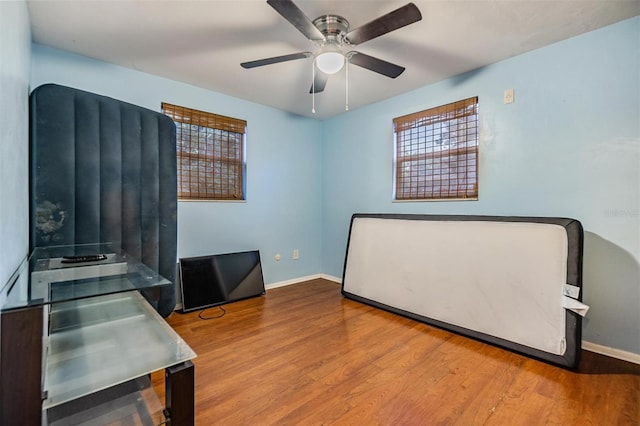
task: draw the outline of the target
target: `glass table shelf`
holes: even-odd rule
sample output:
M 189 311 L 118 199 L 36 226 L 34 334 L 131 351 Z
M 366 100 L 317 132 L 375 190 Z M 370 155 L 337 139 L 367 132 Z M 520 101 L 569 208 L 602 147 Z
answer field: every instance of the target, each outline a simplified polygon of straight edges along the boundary
M 165 424 L 164 407 L 151 384 L 151 380 L 148 380 L 120 385 L 126 389 L 118 389 L 105 395 L 100 393 L 94 396 L 83 398 L 69 405 L 61 405 L 47 411 L 46 423 L 50 426 L 60 426 L 81 425 L 85 426 L 112 425 L 149 426 Z
M 50 330 L 44 387 L 47 397 L 43 403 L 43 408 L 47 409 L 55 406 L 182 362 L 195 358 L 196 354 L 182 339 L 150 306 L 139 293 L 135 291 L 56 304 L 51 307 L 49 323 Z
M 162 286 L 172 284 L 167 279 L 113 245 L 104 243 L 66 246 L 57 246 L 36 248 L 28 259 L 23 262 L 16 274 L 16 278 L 0 297 L 0 308 L 2 312 L 12 310 L 80 299 L 90 297 Z M 104 255 L 104 260 L 70 263 L 69 256 L 91 256 L 94 255 Z

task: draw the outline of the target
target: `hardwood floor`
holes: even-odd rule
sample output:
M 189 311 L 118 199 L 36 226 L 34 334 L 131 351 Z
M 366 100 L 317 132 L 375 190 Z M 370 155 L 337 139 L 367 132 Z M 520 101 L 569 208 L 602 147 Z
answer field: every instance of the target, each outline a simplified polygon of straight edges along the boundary
M 640 366 L 584 351 L 578 372 L 570 371 L 343 298 L 338 284 L 321 279 L 269 290 L 265 296 L 225 305 L 226 315 L 219 319 L 200 320 L 197 312 L 185 314 L 173 313 L 167 320 L 196 352 L 196 425 L 318 425 L 322 424 L 401 425 L 455 424 L 462 425 L 640 425 Z M 202 315 L 215 316 L 220 310 L 212 307 Z M 159 392 L 162 378 L 153 377 Z

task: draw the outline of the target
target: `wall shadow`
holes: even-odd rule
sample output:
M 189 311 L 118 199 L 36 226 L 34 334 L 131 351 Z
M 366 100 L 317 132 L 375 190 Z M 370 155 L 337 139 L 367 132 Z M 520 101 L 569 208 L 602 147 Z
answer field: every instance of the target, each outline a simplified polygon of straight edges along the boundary
M 583 301 L 592 307 L 583 320 L 583 339 L 598 344 L 611 347 L 634 353 L 640 353 L 640 264 L 631 254 L 622 248 L 592 232 L 585 231 L 583 277 Z

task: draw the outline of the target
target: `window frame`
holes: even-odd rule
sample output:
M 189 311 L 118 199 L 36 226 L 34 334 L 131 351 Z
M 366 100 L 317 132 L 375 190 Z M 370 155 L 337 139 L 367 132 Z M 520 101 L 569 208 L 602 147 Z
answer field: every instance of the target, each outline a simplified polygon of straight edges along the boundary
M 243 120 L 164 102 L 160 105 L 162 112 L 172 118 L 176 125 L 176 149 L 178 201 L 204 201 L 245 202 L 247 198 L 247 156 L 246 152 L 247 130 L 247 122 Z M 188 152 L 181 149 L 183 139 L 178 137 L 185 128 L 188 132 L 196 131 L 197 135 L 195 143 L 198 147 L 196 151 L 200 150 L 200 144 L 204 144 L 204 152 Z M 215 180 L 221 176 L 220 170 L 231 170 L 234 164 L 240 168 L 238 172 L 221 174 L 226 177 L 229 184 L 229 176 L 237 177 L 231 180 L 240 183 L 228 187 L 224 185 L 216 185 Z M 227 141 L 226 152 L 232 151 L 239 155 L 223 155 L 224 147 L 220 139 L 223 135 L 215 136 L 226 132 L 228 140 L 230 134 L 239 135 L 240 143 Z M 199 160 L 204 164 L 204 171 L 200 172 L 191 168 L 183 169 L 184 159 L 191 159 L 195 162 Z M 182 180 L 183 175 L 188 175 L 190 181 L 185 184 Z M 232 192 L 234 187 L 241 192 Z M 206 140 L 211 138 L 211 144 Z M 204 140 L 200 140 L 203 133 Z M 207 188 L 201 189 L 205 184 Z M 188 143 L 193 143 L 190 138 Z M 221 192 L 221 187 L 226 190 Z M 191 128 L 197 126 L 196 130 Z
M 392 195 L 392 202 L 449 201 L 478 201 L 479 185 L 479 102 L 476 96 L 405 115 L 393 118 Z M 413 130 L 417 132 L 422 131 L 427 136 L 426 129 L 437 124 L 453 122 L 465 129 L 464 138 L 455 137 L 456 145 L 462 140 L 461 147 L 437 150 L 433 148 L 434 138 L 429 139 L 425 135 L 422 139 L 425 151 L 399 157 L 400 146 L 399 133 Z M 404 163 L 418 160 L 441 159 L 450 158 L 446 163 L 447 167 L 455 162 L 456 168 L 464 162 L 464 176 L 469 172 L 474 174 L 470 180 L 471 188 L 463 183 L 458 183 L 460 174 L 451 179 L 452 171 L 448 173 L 448 178 L 439 180 L 440 183 L 448 183 L 452 181 L 456 181 L 455 195 L 451 195 L 452 189 L 443 189 L 441 184 L 433 185 L 433 179 L 428 179 L 428 172 L 423 172 L 425 176 L 416 175 L 413 182 L 410 178 L 403 179 L 399 172 Z M 402 183 L 409 190 L 401 191 L 404 195 L 399 198 L 398 188 Z M 409 141 L 415 144 L 419 137 L 410 137 Z M 469 123 L 472 123 L 473 133 L 469 132 Z M 465 117 L 464 123 L 456 122 Z M 416 192 L 416 195 L 411 195 L 409 191 Z M 427 149 L 431 142 L 431 151 Z M 474 160 L 469 162 L 469 156 Z M 471 121 L 466 117 L 472 117 Z M 425 164 L 425 170 L 429 167 Z M 438 186 L 438 190 L 433 189 Z

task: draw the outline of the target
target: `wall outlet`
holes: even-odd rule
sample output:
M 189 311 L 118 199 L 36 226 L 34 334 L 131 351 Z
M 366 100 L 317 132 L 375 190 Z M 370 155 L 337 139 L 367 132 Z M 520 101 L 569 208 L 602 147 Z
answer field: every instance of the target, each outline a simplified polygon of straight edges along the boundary
M 509 104 L 514 102 L 514 89 L 512 88 L 504 91 L 503 98 L 504 105 L 505 104 Z
M 298 260 L 299 258 L 299 251 L 298 249 L 294 249 L 293 252 L 293 258 L 294 260 Z
M 281 259 L 281 255 L 280 254 L 276 254 L 275 256 L 275 260 L 278 261 L 282 260 Z

